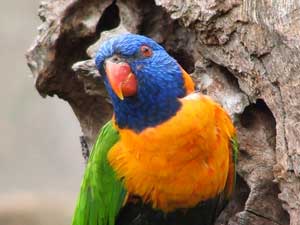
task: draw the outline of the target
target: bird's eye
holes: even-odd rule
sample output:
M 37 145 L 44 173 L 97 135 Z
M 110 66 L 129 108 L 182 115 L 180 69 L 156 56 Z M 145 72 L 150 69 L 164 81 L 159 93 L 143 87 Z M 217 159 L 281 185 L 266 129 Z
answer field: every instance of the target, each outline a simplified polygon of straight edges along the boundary
M 145 45 L 142 45 L 140 49 L 141 53 L 144 57 L 151 57 L 152 55 L 152 49 L 149 47 Z

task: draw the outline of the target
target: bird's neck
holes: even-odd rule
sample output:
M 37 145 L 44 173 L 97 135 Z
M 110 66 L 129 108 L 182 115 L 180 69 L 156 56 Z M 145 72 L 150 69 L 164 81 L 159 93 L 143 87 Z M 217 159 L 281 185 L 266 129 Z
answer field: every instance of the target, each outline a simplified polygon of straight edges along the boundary
M 117 99 L 113 99 L 115 121 L 119 128 L 126 128 L 131 129 L 137 132 L 140 132 L 146 128 L 155 126 L 160 124 L 174 116 L 181 106 L 181 104 L 177 98 L 172 96 L 168 97 L 166 96 L 162 99 L 163 96 L 151 97 L 145 98 L 141 99 L 141 96 L 135 96 L 137 97 L 127 98 L 122 101 Z
M 138 87 L 137 94 L 131 97 L 127 97 L 123 100 L 119 99 L 112 90 L 106 79 L 105 83 L 110 96 L 111 96 L 115 115 L 115 120 L 119 128 L 126 128 L 131 129 L 138 133 L 149 127 L 154 127 L 164 122 L 174 116 L 181 107 L 181 102 L 178 100 L 187 94 L 184 80 L 182 76 L 182 72 L 179 67 L 174 66 L 172 67 L 158 72 L 148 71 L 144 68 L 144 71 L 133 71 L 138 78 Z M 135 66 L 131 67 L 135 69 Z

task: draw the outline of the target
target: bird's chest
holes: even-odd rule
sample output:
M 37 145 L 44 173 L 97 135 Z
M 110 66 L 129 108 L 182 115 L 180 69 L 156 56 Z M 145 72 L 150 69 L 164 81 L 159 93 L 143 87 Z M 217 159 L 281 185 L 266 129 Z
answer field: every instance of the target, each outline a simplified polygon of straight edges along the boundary
M 109 154 L 109 160 L 112 166 L 123 180 L 128 193 L 137 195 L 141 197 L 143 201 L 152 203 L 154 208 L 159 208 L 166 212 L 172 211 L 177 208 L 188 208 L 193 206 L 203 200 L 209 199 L 224 188 L 228 169 L 228 144 L 221 140 L 214 127 L 200 127 L 193 124 L 186 124 L 178 129 L 178 124 L 174 123 L 170 123 L 159 127 L 147 129 L 147 131 L 137 134 L 128 130 L 124 130 L 120 132 L 121 137 L 120 142 L 115 145 Z

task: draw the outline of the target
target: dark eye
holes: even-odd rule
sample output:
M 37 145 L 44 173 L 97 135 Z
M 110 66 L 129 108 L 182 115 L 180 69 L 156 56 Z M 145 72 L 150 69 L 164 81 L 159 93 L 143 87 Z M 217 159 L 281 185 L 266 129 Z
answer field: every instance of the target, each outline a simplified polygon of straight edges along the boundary
M 140 48 L 140 50 L 141 54 L 145 57 L 151 57 L 153 52 L 152 53 L 152 49 L 149 47 L 145 45 L 142 45 Z

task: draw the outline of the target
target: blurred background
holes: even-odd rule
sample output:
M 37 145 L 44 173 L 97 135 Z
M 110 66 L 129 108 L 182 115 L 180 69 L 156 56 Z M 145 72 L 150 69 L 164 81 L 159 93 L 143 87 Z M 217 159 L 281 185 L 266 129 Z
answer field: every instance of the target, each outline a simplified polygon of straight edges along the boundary
M 37 15 L 39 0 L 29 0 L 24 1 L 12 0 L 8 1 L 2 1 L 0 9 L 0 50 L 1 78 L 0 89 L 1 94 L 0 127 L 0 138 L 1 142 L 0 157 L 0 225 L 69 225 L 79 188 L 84 166 L 79 143 L 80 127 L 68 104 L 56 97 L 43 99 L 34 88 L 34 80 L 26 63 L 24 54 L 33 41 L 37 33 L 37 27 L 41 23 Z

